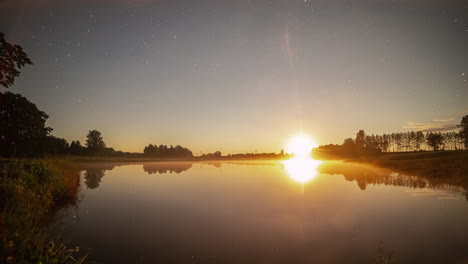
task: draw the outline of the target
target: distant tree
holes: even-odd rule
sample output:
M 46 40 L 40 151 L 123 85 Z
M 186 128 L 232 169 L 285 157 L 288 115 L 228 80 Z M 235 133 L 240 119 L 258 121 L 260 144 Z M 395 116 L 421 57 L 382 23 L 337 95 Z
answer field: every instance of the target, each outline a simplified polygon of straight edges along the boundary
M 151 144 L 149 144 L 149 145 L 145 147 L 143 153 L 148 156 L 155 157 L 156 157 L 160 156 L 160 152 L 158 146 Z
M 23 147 L 35 140 L 45 137 L 52 131 L 52 128 L 46 126 L 45 123 L 48 117 L 46 113 L 38 109 L 36 105 L 23 96 L 9 92 L 0 92 L 0 154 L 6 156 L 13 155 L 18 148 Z
M 427 144 L 434 150 L 432 151 L 436 151 L 440 150 L 441 146 L 442 148 L 444 144 L 443 142 L 444 138 L 442 134 L 440 133 L 435 133 L 429 132 L 426 136 Z
M 88 133 L 86 143 L 87 148 L 89 152 L 93 154 L 102 153 L 106 147 L 106 144 L 104 143 L 102 135 L 100 131 L 96 130 L 90 130 Z
M 462 143 L 463 143 L 465 150 L 468 150 L 468 115 L 465 115 L 462 119 L 459 125 L 458 126 L 460 129 L 459 135 Z
M 423 132 L 419 131 L 418 130 L 415 134 L 415 146 L 416 150 L 420 150 L 422 145 L 425 141 L 425 138 Z
M 342 149 L 345 155 L 354 155 L 356 151 L 356 146 L 352 138 L 348 138 L 344 140 L 342 147 Z
M 21 152 L 36 156 L 39 155 L 65 155 L 69 153 L 69 146 L 68 142 L 64 139 L 49 135 L 49 136 L 42 137 L 35 140 L 29 144 L 28 149 L 25 149 Z
M 21 46 L 11 44 L 5 40 L 4 35 L 1 31 L 0 33 L 0 85 L 8 89 L 14 82 L 16 77 L 18 77 L 20 73 L 20 69 L 25 66 L 32 64 L 32 62 Z
M 364 152 L 365 145 L 366 141 L 366 135 L 364 131 L 365 130 L 359 130 L 359 131 L 356 135 L 354 142 L 356 146 L 357 151 L 360 153 Z
M 165 145 L 159 145 L 159 147 L 156 145 L 150 144 L 144 148 L 143 152 L 145 156 L 156 157 L 164 158 L 177 157 L 193 157 L 193 153 L 190 150 L 179 145 L 173 146 L 172 144 L 169 148 Z
M 102 150 L 102 154 L 105 156 L 114 156 L 116 153 L 115 149 L 111 147 L 106 147 Z
M 75 141 L 73 141 L 70 143 L 70 147 L 69 150 L 70 154 L 75 156 L 79 156 L 84 154 L 84 148 L 79 140 Z
M 381 138 L 380 145 L 380 149 L 385 152 L 388 152 L 389 151 L 390 141 L 391 140 L 389 135 L 385 134 L 383 134 Z
M 222 155 L 223 154 L 219 151 L 217 151 L 213 153 L 213 156 L 216 157 L 221 157 Z
M 395 133 L 394 136 L 394 140 L 397 147 L 397 151 L 401 151 L 403 144 L 403 134 L 401 133 Z

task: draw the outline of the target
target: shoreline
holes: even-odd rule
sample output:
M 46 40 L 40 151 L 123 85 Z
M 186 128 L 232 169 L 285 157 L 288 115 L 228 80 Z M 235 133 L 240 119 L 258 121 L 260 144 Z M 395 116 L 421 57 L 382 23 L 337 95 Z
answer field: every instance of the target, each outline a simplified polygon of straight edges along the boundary
M 373 165 L 390 169 L 417 176 L 437 178 L 457 178 L 465 181 L 468 180 L 468 151 L 430 151 L 432 152 L 386 153 L 364 156 L 357 158 L 349 159 L 345 159 L 344 162 Z

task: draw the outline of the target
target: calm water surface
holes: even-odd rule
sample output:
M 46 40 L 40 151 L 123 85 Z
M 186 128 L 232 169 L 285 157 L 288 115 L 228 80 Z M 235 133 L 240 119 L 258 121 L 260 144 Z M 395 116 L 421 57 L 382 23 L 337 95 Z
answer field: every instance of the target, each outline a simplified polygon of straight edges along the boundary
M 160 162 L 133 164 L 103 163 L 83 164 L 81 191 L 81 200 L 77 207 L 60 211 L 58 221 L 52 225 L 52 233 L 62 233 L 62 237 L 83 248 L 92 248 L 90 259 L 105 263 L 374 263 L 382 242 L 384 255 L 392 254 L 397 263 L 468 263 L 468 203 L 465 190 L 460 186 L 436 183 L 420 178 L 396 174 L 383 169 L 337 162 L 298 162 L 242 162 L 218 163 Z

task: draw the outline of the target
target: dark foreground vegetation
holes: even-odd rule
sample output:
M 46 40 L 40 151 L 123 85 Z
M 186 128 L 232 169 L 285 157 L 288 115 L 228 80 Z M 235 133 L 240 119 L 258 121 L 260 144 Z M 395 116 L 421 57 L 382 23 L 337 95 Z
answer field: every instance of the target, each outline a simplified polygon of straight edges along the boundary
M 79 190 L 80 178 L 79 170 L 71 163 L 67 161 L 54 159 L 42 159 L 38 160 L 13 160 L 0 163 L 0 263 L 82 263 L 85 255 L 79 256 L 78 248 L 70 249 L 56 240 L 47 237 L 45 228 L 58 208 L 75 204 L 77 200 L 77 194 Z

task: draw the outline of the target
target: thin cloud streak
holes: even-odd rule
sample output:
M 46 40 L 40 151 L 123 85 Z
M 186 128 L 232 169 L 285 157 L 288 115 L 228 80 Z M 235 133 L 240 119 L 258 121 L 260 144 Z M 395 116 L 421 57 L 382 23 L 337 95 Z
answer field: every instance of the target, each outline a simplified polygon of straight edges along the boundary
M 458 129 L 457 125 L 455 124 L 441 124 L 441 122 L 447 122 L 445 121 L 435 121 L 433 122 L 408 122 L 405 126 L 404 124 L 403 128 L 424 132 L 438 132 L 453 131 Z
M 454 121 L 454 118 L 447 118 L 445 119 L 434 119 L 431 121 L 438 122 L 447 122 Z

